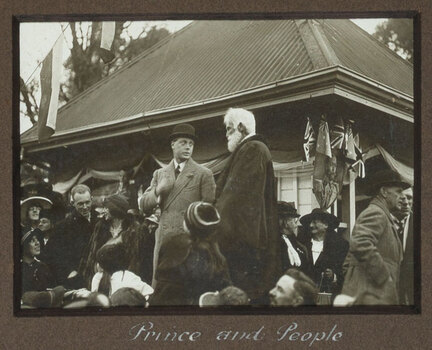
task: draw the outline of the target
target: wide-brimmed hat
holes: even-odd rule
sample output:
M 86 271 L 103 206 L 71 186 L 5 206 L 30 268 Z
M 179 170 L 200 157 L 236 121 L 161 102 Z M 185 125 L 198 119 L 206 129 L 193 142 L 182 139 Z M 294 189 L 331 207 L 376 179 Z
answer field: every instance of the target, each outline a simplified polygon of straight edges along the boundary
M 303 227 L 308 228 L 309 228 L 310 223 L 312 220 L 317 219 L 321 220 L 327 223 L 329 229 L 335 229 L 339 226 L 340 222 L 340 220 L 335 216 L 329 213 L 324 210 L 319 208 L 314 208 L 310 214 L 305 215 L 300 218 L 300 221 Z
M 368 189 L 366 190 L 367 194 L 371 195 L 375 195 L 382 186 L 395 186 L 400 187 L 404 189 L 411 187 L 411 184 L 402 178 L 400 174 L 390 169 L 386 169 L 378 171 L 371 176 L 370 185 Z
M 189 206 L 185 213 L 184 219 L 187 227 L 192 234 L 197 234 L 201 236 L 207 236 L 213 232 L 216 228 L 220 221 L 220 216 L 216 208 L 212 204 L 204 202 L 192 202 Z
M 294 202 L 278 201 L 278 215 L 281 216 L 295 217 L 299 217 L 302 216 L 297 213 L 297 209 L 295 208 L 295 204 Z
M 42 235 L 42 231 L 41 230 L 37 228 L 33 229 L 29 228 L 31 229 L 26 229 L 22 230 L 21 235 L 21 245 L 23 246 L 26 244 L 35 236 L 39 239 Z
M 169 137 L 169 141 L 171 142 L 172 141 L 176 138 L 182 137 L 189 138 L 195 141 L 197 138 L 195 133 L 195 129 L 192 125 L 188 124 L 180 124 L 175 126 L 172 132 Z
M 227 305 L 249 305 L 249 300 L 248 295 L 242 290 L 236 287 L 232 286 L 228 286 L 219 292 L 207 292 L 201 295 L 199 299 L 199 306 L 202 307 L 214 306 Z
M 150 216 L 145 218 L 145 220 L 153 223 L 157 225 L 159 225 L 159 220 L 157 216 L 153 214 L 151 215 Z
M 51 200 L 45 197 L 39 196 L 33 196 L 23 200 L 21 203 L 21 221 L 25 221 L 27 218 L 27 214 L 29 207 L 33 206 L 37 206 L 41 208 L 42 209 L 49 209 L 53 206 L 51 205 L 53 204 Z
M 124 195 L 120 194 L 115 194 L 110 196 L 105 199 L 103 205 L 110 210 L 111 213 L 114 212 L 120 213 L 121 215 L 126 216 L 130 207 L 129 203 L 127 199 Z

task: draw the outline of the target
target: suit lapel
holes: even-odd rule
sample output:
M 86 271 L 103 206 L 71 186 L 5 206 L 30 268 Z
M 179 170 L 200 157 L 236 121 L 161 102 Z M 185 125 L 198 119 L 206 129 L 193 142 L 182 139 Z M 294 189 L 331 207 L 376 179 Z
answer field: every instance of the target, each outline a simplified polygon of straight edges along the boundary
M 167 198 L 165 205 L 165 207 L 168 207 L 195 175 L 195 162 L 191 159 L 189 159 L 186 164 L 183 170 L 175 181 L 174 186 L 172 190 Z M 172 166 L 173 177 L 174 175 L 174 166 Z

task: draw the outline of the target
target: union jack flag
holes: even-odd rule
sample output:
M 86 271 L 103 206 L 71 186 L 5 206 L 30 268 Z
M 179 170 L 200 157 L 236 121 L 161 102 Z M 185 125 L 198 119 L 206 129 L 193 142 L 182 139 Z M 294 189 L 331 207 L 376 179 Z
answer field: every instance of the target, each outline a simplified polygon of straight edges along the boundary
M 334 149 L 339 149 L 345 151 L 346 149 L 347 144 L 346 135 L 347 137 L 346 132 L 343 120 L 340 118 L 338 123 L 334 125 L 331 131 L 331 148 Z
M 304 136 L 304 140 L 303 145 L 305 156 L 306 161 L 309 161 L 310 156 L 310 152 L 313 146 L 315 145 L 316 141 L 315 133 L 311 124 L 309 116 L 307 119 L 307 123 Z

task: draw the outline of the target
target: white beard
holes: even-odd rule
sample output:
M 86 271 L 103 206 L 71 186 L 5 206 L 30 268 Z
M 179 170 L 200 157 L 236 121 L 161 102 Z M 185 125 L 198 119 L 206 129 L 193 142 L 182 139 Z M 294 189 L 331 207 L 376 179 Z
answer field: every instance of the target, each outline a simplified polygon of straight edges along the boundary
M 243 135 L 238 131 L 236 131 L 228 137 L 228 141 L 227 146 L 228 150 L 232 153 L 237 147 L 242 140 L 243 139 Z

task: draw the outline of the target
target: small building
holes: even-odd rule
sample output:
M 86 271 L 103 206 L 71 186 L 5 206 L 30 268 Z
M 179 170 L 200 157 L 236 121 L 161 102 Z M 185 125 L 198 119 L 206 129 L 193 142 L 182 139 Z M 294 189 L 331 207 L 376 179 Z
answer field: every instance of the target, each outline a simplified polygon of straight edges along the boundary
M 194 159 L 209 166 L 217 177 L 227 156 L 225 133 L 222 117 L 229 107 L 241 107 L 251 110 L 256 116 L 258 132 L 268 139 L 278 183 L 278 198 L 294 202 L 302 215 L 318 205 L 311 190 L 313 161 L 303 161 L 303 138 L 307 116 L 316 121 L 323 113 L 330 119 L 339 117 L 353 120 L 366 163 L 366 174 L 385 163 L 413 182 L 414 131 L 413 66 L 347 19 L 292 20 L 254 20 L 196 21 L 160 42 L 117 71 L 74 98 L 59 110 L 55 134 L 46 141 L 38 142 L 36 127 L 21 135 L 21 145 L 27 158 L 51 163 L 54 189 L 65 194 L 76 182 L 90 183 L 96 194 L 102 196 L 118 190 L 119 179 L 126 176 L 135 196 L 139 185 L 147 186 L 155 168 L 170 160 L 171 153 L 167 138 L 174 125 L 183 122 L 194 124 L 199 138 L 194 149 Z M 339 199 L 332 209 L 350 229 L 364 198 L 361 181 L 356 180 L 345 186 Z

